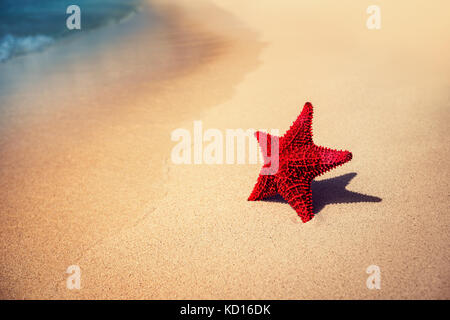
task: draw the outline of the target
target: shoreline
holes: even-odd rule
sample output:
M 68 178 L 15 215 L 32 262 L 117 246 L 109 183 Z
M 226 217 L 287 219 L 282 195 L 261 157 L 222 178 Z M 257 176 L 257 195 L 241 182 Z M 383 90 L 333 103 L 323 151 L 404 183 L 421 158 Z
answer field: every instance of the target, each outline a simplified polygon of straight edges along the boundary
M 55 74 L 54 87 L 42 76 L 40 89 L 14 93 L 19 110 L 11 120 L 14 126 L 0 133 L 0 218 L 1 296 L 7 298 L 100 299 L 446 299 L 450 297 L 449 228 L 448 202 L 450 142 L 448 138 L 450 69 L 450 44 L 442 42 L 450 33 L 445 15 L 450 4 L 442 0 L 433 8 L 425 0 L 397 1 L 379 0 L 382 11 L 382 28 L 376 31 L 366 29 L 366 4 L 348 1 L 345 6 L 330 0 L 320 2 L 286 1 L 282 5 L 266 0 L 257 3 L 211 0 L 160 0 L 155 4 L 171 17 L 174 24 L 157 39 L 170 39 L 170 54 L 183 53 L 172 75 L 150 82 L 140 68 L 146 64 L 146 54 L 122 55 L 127 77 L 120 77 L 122 68 L 111 68 L 112 75 L 117 72 L 117 84 L 92 78 L 88 68 L 66 69 L 78 89 Z M 309 223 L 300 223 L 294 210 L 284 201 L 247 201 L 259 173 L 261 165 L 176 165 L 169 162 L 170 132 L 177 128 L 191 128 L 194 120 L 201 119 L 205 128 L 273 128 L 285 133 L 307 100 L 314 104 L 313 139 L 317 145 L 352 151 L 352 161 L 313 181 L 313 204 L 318 213 Z M 81 290 L 67 290 L 67 268 L 71 264 L 81 267 Z M 367 286 L 368 271 L 375 265 L 381 269 L 381 290 L 370 290 Z M 102 51 L 96 58 L 104 64 L 95 68 L 117 66 L 117 57 Z M 149 48 L 144 30 L 127 39 Z M 165 67 L 167 53 L 153 52 Z M 188 48 L 207 49 L 192 56 Z M 195 62 L 185 69 L 178 69 L 188 61 Z
M 41 52 L 56 44 L 61 40 L 88 32 L 93 31 L 122 22 L 138 12 L 144 2 L 143 0 L 131 0 L 135 2 L 118 6 L 117 0 L 107 0 L 107 3 L 102 8 L 95 4 L 90 6 L 83 16 L 83 29 L 79 31 L 70 31 L 66 29 L 64 24 L 61 26 L 61 12 L 66 12 L 70 5 L 70 1 L 56 4 L 49 1 L 45 1 L 37 8 L 31 4 L 24 4 L 17 6 L 11 2 L 6 4 L 2 9 L 4 12 L 0 14 L 0 20 L 3 20 L 12 29 L 4 28 L 0 29 L 0 63 L 6 62 L 16 57 L 25 56 L 37 52 Z M 82 0 L 77 5 L 83 7 L 87 3 Z M 33 16 L 29 15 L 34 12 Z M 30 24 L 32 19 L 33 25 Z
M 209 101 L 198 95 L 197 87 L 205 84 L 209 76 L 214 75 L 226 93 L 243 72 L 238 68 L 224 78 L 209 66 L 219 64 L 236 43 L 227 38 L 227 31 L 201 24 L 196 9 L 165 2 L 152 1 L 159 14 L 166 18 L 165 23 L 149 31 L 144 17 L 99 30 L 41 53 L 15 58 L 8 67 L 8 73 L 27 68 L 34 70 L 29 80 L 19 76 L 21 86 L 15 86 L 7 98 L 3 94 L 0 148 L 0 184 L 6 192 L 0 197 L 2 234 L 2 242 L 9 245 L 2 250 L 1 290 L 3 298 L 44 298 L 61 297 L 58 291 L 65 282 L 65 269 L 76 262 L 91 248 L 144 219 L 165 193 L 166 165 L 170 147 L 170 131 L 184 121 L 225 97 L 223 93 Z M 71 56 L 60 56 L 72 46 L 85 46 L 95 43 L 97 37 L 105 37 L 98 49 Z M 228 20 L 227 14 L 205 4 L 206 8 L 219 19 Z M 111 39 L 123 39 L 116 51 L 110 51 Z M 61 61 L 42 77 L 45 66 L 54 64 L 56 56 Z M 28 274 L 21 281 L 12 283 L 18 274 Z M 189 104 L 180 105 L 179 96 Z M 256 54 L 257 48 L 247 56 Z

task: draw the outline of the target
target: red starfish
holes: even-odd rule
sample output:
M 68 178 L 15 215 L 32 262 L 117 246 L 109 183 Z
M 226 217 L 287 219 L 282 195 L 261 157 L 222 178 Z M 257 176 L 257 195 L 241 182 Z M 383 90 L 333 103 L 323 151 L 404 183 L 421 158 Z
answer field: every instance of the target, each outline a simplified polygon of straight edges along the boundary
M 311 183 L 314 178 L 330 170 L 351 160 L 352 156 L 351 152 L 334 150 L 328 148 L 317 146 L 312 142 L 312 124 L 313 106 L 308 101 L 304 106 L 303 111 L 284 136 L 280 137 L 257 131 L 255 135 L 260 145 L 264 158 L 264 164 L 255 186 L 248 200 L 252 201 L 259 200 L 279 194 L 293 207 L 304 223 L 313 218 Z M 276 167 L 276 172 L 267 173 L 269 168 L 273 167 L 274 163 Z M 278 152 L 272 156 L 275 151 L 279 147 Z

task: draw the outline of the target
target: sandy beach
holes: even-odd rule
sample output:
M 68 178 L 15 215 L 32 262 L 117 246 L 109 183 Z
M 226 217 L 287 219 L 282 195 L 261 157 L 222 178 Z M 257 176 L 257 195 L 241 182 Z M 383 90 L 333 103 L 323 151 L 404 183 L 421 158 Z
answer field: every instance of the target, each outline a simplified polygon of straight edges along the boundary
M 450 139 L 447 133 L 450 119 L 450 31 L 449 1 L 376 1 L 381 9 L 382 27 L 378 30 L 368 30 L 366 8 L 374 3 L 361 1 L 280 1 L 161 0 L 148 2 L 163 22 L 154 26 L 149 20 L 145 6 L 140 13 L 120 23 L 65 42 L 41 52 L 17 58 L 0 65 L 0 240 L 0 298 L 7 299 L 450 299 L 449 210 L 449 173 Z M 257 164 L 177 165 L 171 161 L 171 131 L 182 128 L 192 131 L 194 120 L 201 120 L 205 129 L 279 129 L 283 134 L 297 117 L 306 100 L 314 104 L 313 130 L 315 144 L 353 152 L 352 161 L 318 178 L 312 185 L 316 217 L 303 225 L 290 205 L 279 200 L 247 202 L 262 165 Z M 73 264 L 81 268 L 81 289 L 68 290 L 66 269 Z M 381 290 L 368 290 L 366 268 L 371 265 L 380 266 Z M 81 47 L 95 48 L 89 51 L 75 50 Z

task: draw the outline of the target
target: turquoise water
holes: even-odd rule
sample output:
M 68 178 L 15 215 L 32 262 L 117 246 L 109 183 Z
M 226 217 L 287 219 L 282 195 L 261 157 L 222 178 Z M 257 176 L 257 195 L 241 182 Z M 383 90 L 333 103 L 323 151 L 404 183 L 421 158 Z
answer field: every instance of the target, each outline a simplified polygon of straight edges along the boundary
M 14 57 L 36 51 L 43 50 L 62 38 L 67 36 L 101 27 L 110 23 L 118 22 L 131 13 L 137 10 L 141 0 L 0 0 L 0 62 L 3 62 Z M 81 10 L 81 30 L 69 30 L 66 25 L 66 20 L 71 15 L 66 13 L 66 8 L 71 5 L 78 5 Z

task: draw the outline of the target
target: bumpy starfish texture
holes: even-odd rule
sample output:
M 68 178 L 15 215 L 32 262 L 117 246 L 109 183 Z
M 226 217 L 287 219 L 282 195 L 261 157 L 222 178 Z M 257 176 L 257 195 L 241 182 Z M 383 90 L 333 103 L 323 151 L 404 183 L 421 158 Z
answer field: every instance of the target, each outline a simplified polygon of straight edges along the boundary
M 253 201 L 260 200 L 280 194 L 295 210 L 304 223 L 312 219 L 314 215 L 312 202 L 311 183 L 314 178 L 326 172 L 351 160 L 353 155 L 348 151 L 340 151 L 318 146 L 313 143 L 312 136 L 312 125 L 313 107 L 311 103 L 307 102 L 304 106 L 302 112 L 284 136 L 280 137 L 275 136 L 262 132 L 256 132 L 255 135 L 261 147 L 264 159 L 264 165 L 259 176 L 256 184 L 248 200 Z M 273 174 L 267 174 L 267 168 L 271 167 L 275 155 L 270 155 L 273 143 L 278 144 L 278 170 Z

